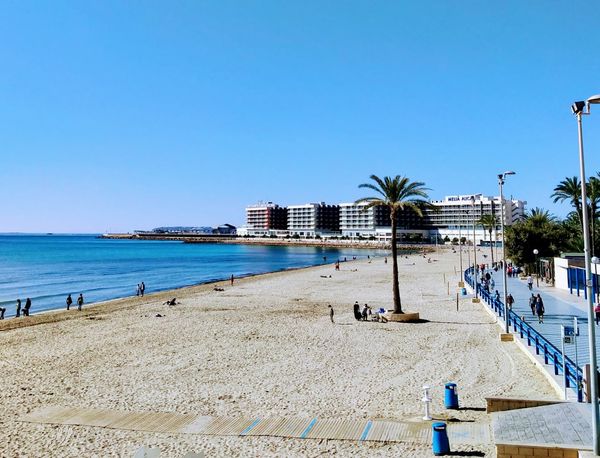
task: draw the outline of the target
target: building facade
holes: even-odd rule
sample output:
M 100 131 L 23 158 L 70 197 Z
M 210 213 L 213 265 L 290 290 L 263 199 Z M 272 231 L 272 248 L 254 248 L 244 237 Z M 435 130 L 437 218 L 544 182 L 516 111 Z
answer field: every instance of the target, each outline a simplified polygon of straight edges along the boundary
M 301 237 L 330 236 L 333 235 L 339 235 L 340 223 L 340 205 L 327 205 L 323 202 L 319 203 L 311 203 L 299 205 L 292 205 L 287 207 L 287 229 L 290 235 L 297 235 Z
M 287 234 L 287 209 L 271 202 L 261 202 L 246 207 L 246 223 L 243 227 L 238 229 L 238 235 L 244 235 L 256 236 L 271 235 L 274 233 L 279 234 L 283 231 Z

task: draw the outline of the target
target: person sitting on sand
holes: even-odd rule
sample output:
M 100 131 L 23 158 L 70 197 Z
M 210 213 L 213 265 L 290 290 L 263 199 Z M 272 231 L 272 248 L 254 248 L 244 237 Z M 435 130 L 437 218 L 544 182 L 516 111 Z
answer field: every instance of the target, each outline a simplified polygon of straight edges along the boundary
M 387 323 L 388 321 L 388 320 L 385 315 L 387 312 L 385 308 L 379 308 L 376 314 L 377 321 L 384 323 Z
M 173 300 L 169 300 L 162 304 L 165 305 L 172 306 L 177 305 L 176 298 L 171 299 Z

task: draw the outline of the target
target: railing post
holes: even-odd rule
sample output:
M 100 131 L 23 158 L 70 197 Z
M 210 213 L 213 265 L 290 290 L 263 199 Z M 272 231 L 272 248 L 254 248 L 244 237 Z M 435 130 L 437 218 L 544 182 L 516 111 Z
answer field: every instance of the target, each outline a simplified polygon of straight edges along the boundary
M 554 371 L 555 375 L 559 375 L 559 368 L 558 357 L 556 352 L 554 352 L 553 357 Z
M 539 355 L 539 339 L 537 334 L 536 333 L 535 340 L 535 347 L 536 355 Z
M 523 323 L 520 319 L 520 338 L 523 339 Z
M 547 345 L 548 344 L 544 343 L 544 360 L 545 364 L 549 364 L 548 356 Z
M 527 328 L 527 345 L 530 346 L 531 346 L 531 337 L 530 328 Z
M 565 381 L 565 385 L 568 389 L 570 387 L 569 372 L 569 365 L 565 363 L 565 375 L 564 373 Z

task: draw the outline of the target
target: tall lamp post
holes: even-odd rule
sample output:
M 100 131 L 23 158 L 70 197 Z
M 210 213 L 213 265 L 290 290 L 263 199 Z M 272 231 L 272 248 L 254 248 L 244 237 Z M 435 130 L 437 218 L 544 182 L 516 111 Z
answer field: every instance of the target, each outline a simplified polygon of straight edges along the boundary
M 590 370 L 591 378 L 589 390 L 591 394 L 593 442 L 593 449 L 596 456 L 600 455 L 599 416 L 597 367 L 595 333 L 595 329 L 591 275 L 590 242 L 588 208 L 586 190 L 586 182 L 582 125 L 582 115 L 590 115 L 590 105 L 600 103 L 600 95 L 595 95 L 585 101 L 578 101 L 573 103 L 571 108 L 574 115 L 576 115 L 578 127 L 579 159 L 580 170 L 583 226 L 584 252 L 586 275 L 586 283 L 588 306 L 588 340 L 590 360 Z
M 473 216 L 472 220 L 473 222 L 473 252 L 474 268 L 473 272 L 474 278 L 475 300 L 476 303 L 478 298 L 477 281 L 477 269 L 476 250 L 476 246 L 475 219 L 476 215 L 475 214 L 475 197 L 471 195 L 471 200 Z
M 539 253 L 539 250 L 534 248 L 533 253 L 535 256 L 535 267 L 536 273 L 535 271 L 536 277 L 536 285 L 539 289 L 539 270 L 538 259 L 537 257 Z
M 513 175 L 516 173 L 512 171 L 507 171 L 501 174 L 498 174 L 498 179 L 500 194 L 501 221 L 502 243 L 502 258 L 503 280 L 503 294 L 505 314 L 505 333 L 509 334 L 509 311 L 507 301 L 507 273 L 506 264 L 505 241 L 506 241 L 505 234 L 504 202 L 503 193 L 503 187 L 505 180 L 508 175 Z

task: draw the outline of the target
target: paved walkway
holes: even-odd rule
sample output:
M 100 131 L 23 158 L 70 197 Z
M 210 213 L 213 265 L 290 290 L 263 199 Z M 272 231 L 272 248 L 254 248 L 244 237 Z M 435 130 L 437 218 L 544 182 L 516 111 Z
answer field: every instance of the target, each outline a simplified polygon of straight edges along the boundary
M 561 325 L 573 326 L 573 317 L 577 317 L 578 321 L 580 334 L 577 338 L 577 353 L 574 344 L 565 345 L 565 354 L 575 363 L 578 358 L 578 365 L 581 367 L 589 362 L 587 304 L 583 297 L 578 297 L 569 293 L 541 283 L 539 288 L 534 284 L 533 290 L 529 291 L 526 281 L 515 278 L 508 278 L 508 293 L 512 294 L 515 300 L 512 310 L 520 316 L 524 316 L 526 321 L 537 331 L 545 337 L 560 350 L 561 346 Z M 540 293 L 544 302 L 545 312 L 543 324 L 539 324 L 537 316 L 533 316 L 529 304 L 529 298 L 532 293 L 536 294 Z M 503 284 L 501 271 L 496 272 L 491 271 L 495 284 L 495 290 L 499 291 L 502 298 Z M 596 348 L 600 354 L 600 327 L 596 325 Z
M 552 447 L 582 450 L 592 450 L 591 408 L 590 404 L 572 403 L 562 403 L 560 404 L 493 413 L 492 416 L 495 444 L 514 445 L 536 447 Z
M 200 416 L 189 414 L 145 412 L 126 412 L 103 409 L 89 409 L 49 406 L 22 417 L 18 421 L 38 423 L 91 426 L 116 429 L 170 433 L 187 433 L 213 435 L 258 436 L 270 436 L 309 439 L 330 439 L 364 441 L 411 442 L 431 444 L 431 422 L 398 422 L 374 420 L 287 418 L 239 418 Z M 448 424 L 447 430 L 451 444 L 472 445 L 491 443 L 490 426 L 486 424 L 467 422 L 453 422 Z

